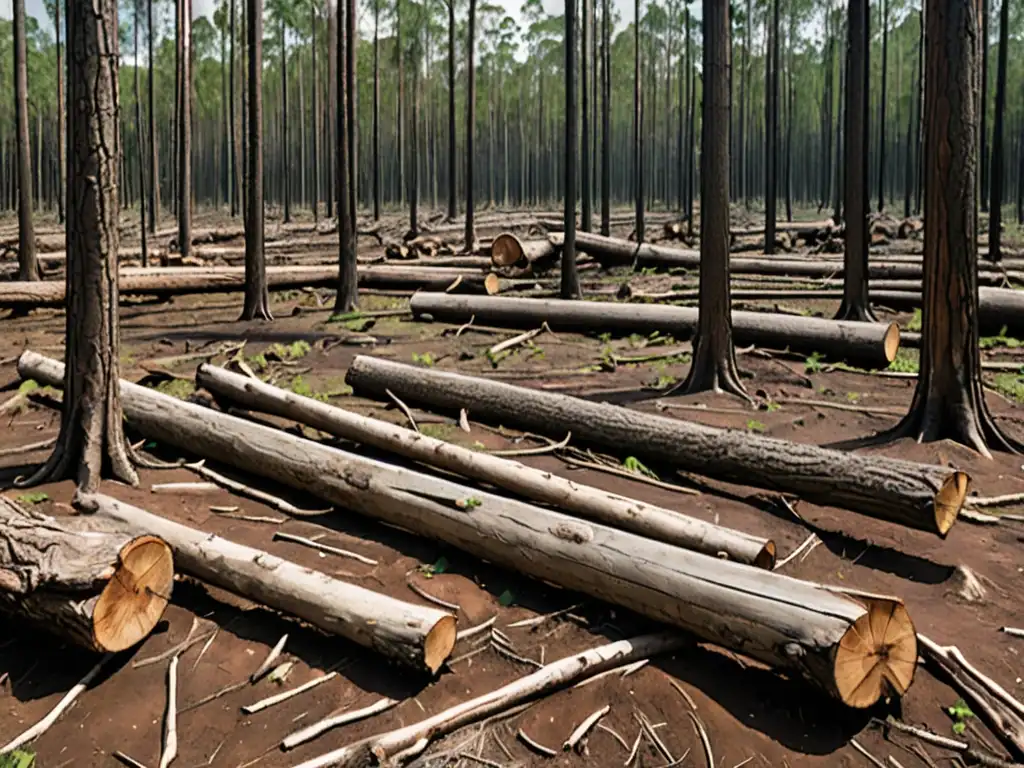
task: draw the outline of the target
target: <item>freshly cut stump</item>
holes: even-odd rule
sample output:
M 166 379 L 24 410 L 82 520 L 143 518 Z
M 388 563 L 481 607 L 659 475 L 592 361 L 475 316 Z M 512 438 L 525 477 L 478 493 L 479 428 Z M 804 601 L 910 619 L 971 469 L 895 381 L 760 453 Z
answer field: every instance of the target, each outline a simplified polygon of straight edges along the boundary
M 99 652 L 117 652 L 131 647 L 146 637 L 163 614 L 173 586 L 174 569 L 170 547 L 159 537 L 128 532 L 112 520 L 87 516 L 54 518 L 25 508 L 0 495 L 0 612 L 27 620 L 54 635 Z

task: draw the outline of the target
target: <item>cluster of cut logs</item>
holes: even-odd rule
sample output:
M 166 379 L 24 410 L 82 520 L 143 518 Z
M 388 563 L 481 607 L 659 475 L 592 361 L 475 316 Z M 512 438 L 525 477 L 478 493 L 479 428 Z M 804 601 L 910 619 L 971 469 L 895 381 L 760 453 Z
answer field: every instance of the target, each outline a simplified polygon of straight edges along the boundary
M 249 411 L 273 414 L 414 463 L 393 463 L 328 446 L 261 423 L 173 398 L 125 381 L 120 386 L 127 425 L 151 440 L 317 496 L 329 503 L 451 545 L 496 564 L 619 605 L 809 681 L 851 707 L 869 707 L 883 696 L 903 694 L 913 680 L 918 642 L 906 608 L 896 598 L 845 594 L 773 572 L 774 543 L 688 515 L 606 492 L 504 458 L 464 448 L 273 387 L 256 379 L 204 364 L 197 372 L 197 384 L 242 415 Z M 634 455 L 719 479 L 764 487 L 945 536 L 966 498 L 967 477 L 956 470 L 867 455 L 848 454 L 771 438 L 730 432 L 607 405 L 359 356 L 346 379 L 362 395 L 397 398 L 441 411 L 466 410 L 476 419 L 518 427 Z M 414 606 L 284 563 L 277 558 L 196 531 L 103 496 L 89 496 L 79 502 L 90 518 L 169 545 L 179 570 L 301 618 L 416 668 L 436 671 L 452 649 L 456 619 L 445 612 Z M 63 385 L 63 364 L 27 351 L 18 361 L 20 375 L 57 388 Z

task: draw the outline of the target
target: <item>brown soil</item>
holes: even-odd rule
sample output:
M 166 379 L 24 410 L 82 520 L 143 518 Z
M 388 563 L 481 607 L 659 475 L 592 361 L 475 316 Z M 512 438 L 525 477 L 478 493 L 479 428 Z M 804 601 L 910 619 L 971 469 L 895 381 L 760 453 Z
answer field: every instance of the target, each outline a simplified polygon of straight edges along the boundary
M 239 708 L 283 689 L 267 679 L 179 715 L 179 767 L 193 766 L 292 765 L 365 736 L 422 718 L 532 671 L 488 649 L 430 681 L 390 665 L 374 654 L 187 577 L 177 584 L 163 623 L 138 649 L 121 655 L 34 746 L 39 767 L 113 765 L 117 749 L 152 767 L 158 763 L 166 689 L 166 662 L 133 669 L 133 661 L 160 653 L 183 639 L 196 616 L 202 632 L 220 630 L 200 660 L 201 642 L 180 659 L 178 696 L 181 707 L 249 676 L 284 632 L 289 634 L 285 657 L 297 662 L 284 687 L 300 684 L 330 668 L 340 669 L 337 679 L 266 711 L 245 717 Z M 302 339 L 313 345 L 308 354 L 264 370 L 278 385 L 328 394 L 337 405 L 402 423 L 400 411 L 342 393 L 345 369 L 356 353 L 376 354 L 407 362 L 428 359 L 439 368 L 500 378 L 528 386 L 596 397 L 718 426 L 754 430 L 799 441 L 825 443 L 866 435 L 895 423 L 897 416 L 792 404 L 758 412 L 725 395 L 652 399 L 649 387 L 683 379 L 688 363 L 673 359 L 581 373 L 581 367 L 599 364 L 608 346 L 619 356 L 657 351 L 646 339 L 541 335 L 535 344 L 491 366 L 484 350 L 514 333 L 467 331 L 456 337 L 452 325 L 415 323 L 403 316 L 329 324 L 332 296 L 298 293 L 273 295 L 273 324 L 237 323 L 240 295 L 180 297 L 165 303 L 127 302 L 122 309 L 122 375 L 134 381 L 159 382 L 142 368 L 145 360 L 183 354 L 207 343 L 247 338 L 246 357 Z M 515 737 L 517 729 L 555 749 L 588 714 L 610 703 L 604 723 L 631 745 L 637 734 L 636 709 L 664 726 L 657 731 L 676 759 L 690 751 L 684 765 L 707 765 L 684 699 L 669 682 L 674 680 L 691 696 L 713 744 L 715 766 L 864 766 L 867 760 L 848 744 L 852 737 L 883 762 L 891 754 L 905 767 L 925 765 L 897 735 L 888 742 L 869 720 L 891 713 L 951 736 L 949 708 L 959 695 L 923 665 L 907 697 L 866 712 L 847 711 L 815 690 L 715 648 L 697 644 L 671 657 L 657 659 L 628 678 L 610 676 L 593 685 L 552 695 L 508 721 L 464 729 L 432 746 L 427 754 L 471 752 L 497 764 L 622 766 L 628 753 L 607 730 L 592 731 L 587 754 L 540 758 Z M 957 644 L 977 667 L 1023 698 L 1024 642 L 997 631 L 1003 626 L 1024 626 L 1020 592 L 1024 525 L 981 527 L 960 521 L 946 540 L 832 508 L 800 503 L 803 526 L 755 489 L 711 483 L 696 497 L 597 472 L 568 469 L 557 457 L 536 456 L 523 461 L 608 489 L 775 539 L 783 557 L 815 530 L 825 544 L 785 566 L 787 575 L 902 596 L 919 631 L 944 644 Z M 142 471 L 138 489 L 107 482 L 103 491 L 152 511 L 411 601 L 421 600 L 405 586 L 411 571 L 446 559 L 444 574 L 410 576 L 432 594 L 460 605 L 459 624 L 466 628 L 496 615 L 499 629 L 519 619 L 582 604 L 570 613 L 531 629 L 506 629 L 521 656 L 548 661 L 650 628 L 629 612 L 497 569 L 438 542 L 414 537 L 341 510 L 310 520 L 263 524 L 222 517 L 210 506 L 236 506 L 244 514 L 281 516 L 267 507 L 226 492 L 176 496 L 150 493 L 152 483 L 197 480 L 188 470 Z M 0 621 L 0 746 L 41 718 L 96 660 L 31 628 Z M 806 371 L 803 359 L 740 356 L 748 390 L 770 400 L 809 398 L 904 413 L 914 381 L 839 371 Z M 975 491 L 985 496 L 1024 491 L 1019 457 L 1000 454 L 990 461 L 949 443 L 918 445 L 906 441 L 876 450 L 889 456 L 955 464 L 971 474 Z M 61 357 L 64 313 L 40 309 L 27 317 L 0 319 L 0 402 L 13 395 L 19 385 L 14 360 L 25 347 Z M 286 755 L 276 748 L 283 736 L 340 708 L 366 706 L 382 696 L 402 698 L 400 706 L 365 722 L 342 727 Z M 0 451 L 57 435 L 59 415 L 41 403 L 45 395 L 2 419 Z M 476 423 L 464 434 L 451 419 L 416 411 L 422 429 L 445 439 L 497 448 L 535 445 L 514 432 Z M 271 539 L 276 529 L 313 536 L 380 561 L 376 568 Z M 989 595 L 982 603 L 967 603 L 957 595 L 955 569 L 964 564 L 985 578 Z M 42 451 L 0 458 L 0 491 L 48 454 Z M 1004 427 L 1020 435 L 1024 410 L 992 392 L 988 402 Z M 67 481 L 34 489 L 49 495 L 38 507 L 58 514 L 68 512 L 73 486 Z M 998 739 L 975 717 L 963 738 L 1004 755 Z M 364 310 L 404 307 L 403 298 L 364 296 Z M 633 287 L 663 290 L 672 278 L 631 276 Z M 667 762 L 645 742 L 637 766 L 662 766 Z M 309 510 L 322 506 L 317 500 L 267 487 Z M 786 301 L 786 305 L 830 313 L 835 303 Z M 365 349 L 338 342 L 370 334 L 378 341 Z M 195 362 L 163 367 L 188 378 Z M 1013 349 L 985 355 L 1008 360 Z M 178 458 L 148 444 L 161 459 Z

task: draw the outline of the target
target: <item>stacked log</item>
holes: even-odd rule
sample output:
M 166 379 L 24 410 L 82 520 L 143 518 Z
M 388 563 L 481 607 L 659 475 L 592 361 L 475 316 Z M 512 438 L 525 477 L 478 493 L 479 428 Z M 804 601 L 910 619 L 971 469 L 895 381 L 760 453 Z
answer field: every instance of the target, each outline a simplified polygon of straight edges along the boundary
M 692 552 L 502 496 L 325 446 L 284 432 L 219 413 L 121 381 L 121 395 L 126 420 L 146 436 L 314 494 L 333 503 L 454 546 L 505 567 L 620 605 L 809 680 L 850 707 L 868 707 L 887 694 L 902 695 L 912 682 L 916 661 L 916 634 L 905 607 L 897 599 L 852 598 L 772 572 Z M 50 386 L 62 385 L 63 365 L 28 351 L 19 359 L 19 373 Z

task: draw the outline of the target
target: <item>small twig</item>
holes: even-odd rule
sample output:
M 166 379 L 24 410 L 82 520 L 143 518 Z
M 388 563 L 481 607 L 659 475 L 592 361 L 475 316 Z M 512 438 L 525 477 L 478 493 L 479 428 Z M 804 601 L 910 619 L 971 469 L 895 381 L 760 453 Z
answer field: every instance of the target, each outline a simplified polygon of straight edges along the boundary
M 411 581 L 407 581 L 407 585 L 412 591 L 425 600 L 455 613 L 458 613 L 461 609 L 459 605 L 445 601 L 428 593 L 416 585 Z
M 538 626 L 552 619 L 556 618 L 582 607 L 582 602 L 557 611 L 531 618 L 522 620 L 509 624 L 507 628 L 516 628 L 533 627 Z
M 150 489 L 152 493 L 161 494 L 161 493 L 178 494 L 197 494 L 201 495 L 206 494 L 220 490 L 219 486 L 211 482 L 172 482 L 172 483 L 153 484 Z
M 184 640 L 178 644 L 157 655 L 133 662 L 132 668 L 135 669 L 147 666 L 184 653 L 192 644 L 200 642 L 205 639 L 208 635 L 203 635 L 193 640 L 194 633 L 198 626 L 199 622 L 198 617 L 194 617 L 189 630 Z
M 250 682 L 255 683 L 271 670 L 274 663 L 281 654 L 288 639 L 288 635 L 286 632 L 279 640 L 269 653 L 257 670 L 250 676 Z
M 811 544 L 804 552 L 801 556 L 799 562 L 804 562 L 811 553 L 816 548 L 822 544 L 822 540 L 819 538 Z
M 1003 627 L 999 630 L 1002 632 L 1010 635 L 1016 637 L 1024 638 L 1024 629 L 1020 629 L 1011 627 Z
M 197 656 L 193 665 L 192 670 L 193 672 L 197 667 L 201 660 L 216 638 L 220 630 L 219 628 L 211 633 L 208 639 Z
M 313 739 L 333 728 L 370 717 L 385 711 L 399 704 L 399 700 L 384 698 L 365 708 L 328 717 L 286 737 L 280 744 L 283 749 L 288 750 Z
M 863 755 L 867 760 L 878 768 L 887 768 L 884 763 L 876 758 L 853 738 L 850 738 L 850 745 Z
M 777 562 L 773 570 L 779 570 L 798 556 L 818 538 L 816 534 L 812 533 L 795 549 L 786 557 L 780 561 Z
M 489 768 L 504 768 L 504 766 L 499 763 L 469 752 L 461 752 L 456 756 L 462 759 L 466 759 L 472 762 L 476 762 L 482 765 L 489 766 Z
M 413 416 L 411 411 L 406 404 L 390 391 L 392 390 L 386 388 L 385 392 L 388 396 L 403 413 L 408 420 L 412 429 L 417 432 L 420 432 L 419 428 Z
M 602 723 L 597 723 L 596 727 L 608 733 L 615 738 L 626 751 L 629 752 L 630 746 L 616 731 Z
M 938 766 L 923 748 L 918 744 L 915 743 L 910 745 L 910 749 L 930 768 L 938 768 Z
M 507 457 L 528 456 L 541 455 L 554 452 L 566 447 L 569 443 L 573 434 L 570 431 L 563 440 L 559 442 L 549 442 L 548 445 L 535 448 L 521 449 L 508 449 L 487 451 L 491 455 Z
M 487 355 L 492 356 L 530 341 L 545 331 L 551 333 L 550 329 L 545 320 L 539 328 L 528 331 L 511 338 L 505 340 L 494 345 L 487 350 Z
M 484 631 L 493 626 L 497 618 L 497 614 L 495 616 L 475 626 L 467 628 L 458 632 L 456 636 L 456 642 L 472 637 Z
M 287 522 L 289 518 L 281 518 L 266 516 L 257 516 L 232 513 L 222 513 L 220 516 L 227 519 L 239 520 L 256 523 L 280 525 Z
M 484 652 L 491 646 L 488 644 L 475 649 L 461 655 L 449 658 L 445 663 L 449 668 L 456 663 L 467 660 Z
M 146 768 L 145 764 L 138 761 L 124 753 L 119 751 L 113 751 L 112 756 L 120 762 L 130 768 Z
M 645 666 L 649 663 L 649 659 L 642 659 L 628 666 L 620 672 L 620 677 L 623 678 L 630 676 Z
M 966 505 L 976 508 L 1024 505 L 1024 493 L 1015 493 L 991 497 L 968 497 L 965 501 Z
M 697 705 L 691 696 L 683 689 L 681 685 L 674 680 L 669 679 L 670 684 L 684 699 L 694 712 L 698 709 Z
M 670 763 L 674 763 L 675 759 L 666 746 L 657 735 L 648 718 L 641 712 L 637 711 L 633 713 L 634 717 L 640 725 L 646 735 L 651 741 L 666 760 Z
M 557 755 L 556 751 L 535 741 L 531 738 L 520 728 L 517 732 L 517 737 L 529 748 L 538 753 L 548 757 L 553 757 Z
M 461 326 L 455 331 L 454 336 L 456 337 L 460 336 L 463 332 L 472 326 L 475 320 L 475 315 L 472 315 L 469 321 Z
M 595 462 L 584 461 L 563 456 L 558 456 L 561 460 L 570 466 L 583 469 L 590 469 L 615 475 L 646 484 L 687 495 L 701 495 L 698 490 L 654 479 L 641 474 L 600 464 Z
M 299 508 L 284 500 L 265 492 L 226 477 L 204 466 L 204 461 L 181 465 L 187 468 L 227 489 L 261 502 L 276 510 L 293 516 L 300 517 L 318 516 L 327 513 L 331 509 L 317 510 L 306 510 Z
M 904 766 L 895 758 L 890 754 L 887 758 L 888 762 L 891 764 L 892 768 L 904 768 Z
M 0 450 L 0 457 L 4 457 L 22 454 L 44 449 L 51 447 L 57 442 L 55 437 L 42 441 Z
M 186 706 L 179 710 L 179 715 L 191 711 L 200 707 L 223 696 L 246 687 L 250 684 L 248 678 L 239 682 L 230 684 Z
M 694 712 L 690 711 L 687 713 L 696 729 L 702 743 L 705 753 L 708 768 L 715 768 L 715 764 L 709 736 L 705 727 L 701 721 Z
M 319 551 L 353 559 L 368 565 L 377 566 L 379 562 L 351 551 L 323 544 L 308 538 L 284 532 L 278 531 L 273 534 L 273 539 L 287 541 L 309 547 Z
M 7 754 L 39 737 L 49 729 L 57 720 L 60 716 L 91 683 L 98 675 L 106 663 L 115 655 L 109 653 L 104 655 L 98 663 L 70 690 L 44 718 L 8 743 L 0 749 L 0 755 Z
M 604 707 L 596 711 L 586 718 L 570 735 L 563 744 L 563 751 L 570 751 L 574 750 L 578 751 L 582 740 L 586 735 L 598 722 L 602 718 L 610 711 L 610 705 L 605 705 Z
M 336 677 L 337 673 L 333 671 L 311 680 L 290 690 L 281 693 L 258 701 L 253 704 L 241 707 L 242 712 L 246 714 L 252 714 L 268 708 L 291 698 L 320 685 Z
M 813 399 L 787 398 L 778 398 L 773 401 L 780 404 L 803 405 L 810 407 L 827 408 L 844 411 L 855 412 L 860 412 L 869 415 L 875 415 L 898 416 L 903 414 L 893 409 L 878 407 L 865 406 L 854 404 L 833 403 L 829 401 Z
M 500 654 L 511 660 L 538 668 L 543 668 L 544 665 L 532 659 L 520 655 L 501 644 L 492 640 L 491 647 Z
M 170 662 L 167 675 L 167 696 L 162 748 L 159 763 L 159 768 L 167 768 L 177 755 L 178 743 L 176 726 L 177 712 L 177 669 L 180 657 L 174 656 Z
M 642 727 L 639 731 L 624 765 L 628 767 L 635 759 L 638 753 L 641 742 L 644 735 L 644 731 Z

